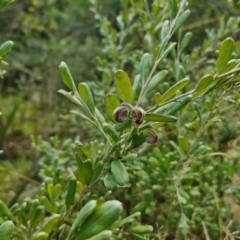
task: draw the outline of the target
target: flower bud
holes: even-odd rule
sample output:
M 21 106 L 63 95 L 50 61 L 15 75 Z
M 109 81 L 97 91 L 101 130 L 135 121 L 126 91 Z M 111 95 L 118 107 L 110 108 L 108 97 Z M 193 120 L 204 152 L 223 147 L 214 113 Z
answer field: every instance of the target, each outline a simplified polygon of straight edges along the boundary
M 150 144 L 154 144 L 156 143 L 158 139 L 158 135 L 156 131 L 154 129 L 150 128 L 146 130 L 145 129 L 146 141 L 146 142 Z
M 141 107 L 135 106 L 132 112 L 134 123 L 138 124 L 142 124 L 143 123 L 144 115 L 145 117 L 145 112 Z
M 126 106 L 121 106 L 117 108 L 116 108 L 113 113 L 113 116 L 116 121 L 122 123 L 120 122 L 124 122 L 127 118 L 129 113 L 129 108 Z

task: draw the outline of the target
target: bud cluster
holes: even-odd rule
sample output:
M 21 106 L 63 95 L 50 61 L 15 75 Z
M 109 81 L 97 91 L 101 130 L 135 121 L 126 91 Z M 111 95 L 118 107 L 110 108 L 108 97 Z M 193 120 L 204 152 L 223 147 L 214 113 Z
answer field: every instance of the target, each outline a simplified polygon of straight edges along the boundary
M 123 104 L 114 110 L 113 115 L 114 119 L 118 122 L 120 123 L 125 121 L 127 118 L 131 118 L 133 123 L 138 125 L 142 124 L 144 119 L 145 113 L 145 112 L 142 108 L 137 106 L 133 107 L 133 106 L 129 104 L 123 103 Z
M 138 126 L 142 124 L 144 120 L 145 112 L 141 107 L 137 106 L 133 106 L 127 103 L 122 103 L 121 106 L 120 106 L 114 110 L 113 115 L 114 119 L 119 123 L 122 123 L 130 119 L 131 119 L 133 125 Z M 158 138 L 157 132 L 153 129 L 151 128 L 147 128 L 149 129 L 145 129 L 144 132 L 143 132 L 146 137 L 146 142 L 150 144 L 153 144 L 157 142 Z

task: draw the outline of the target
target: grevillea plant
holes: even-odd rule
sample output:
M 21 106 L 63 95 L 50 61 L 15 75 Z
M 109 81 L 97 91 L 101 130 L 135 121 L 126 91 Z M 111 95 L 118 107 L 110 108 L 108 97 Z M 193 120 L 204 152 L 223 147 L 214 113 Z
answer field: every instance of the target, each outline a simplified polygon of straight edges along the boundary
M 139 181 L 136 185 L 143 186 L 142 179 L 149 183 L 160 175 L 165 177 L 172 169 L 170 180 L 174 182 L 169 191 L 173 191 L 181 212 L 181 218 L 169 218 L 169 223 L 165 221 L 164 216 L 157 216 L 156 219 L 162 218 L 165 226 L 171 225 L 172 219 L 179 222 L 176 235 L 187 238 L 188 229 L 198 221 L 202 223 L 206 236 L 208 236 L 207 228 L 205 222 L 196 214 L 194 223 L 187 218 L 185 213 L 190 211 L 192 207 L 187 208 L 183 206 L 187 201 L 188 196 L 180 186 L 185 173 L 191 164 L 210 150 L 199 141 L 200 136 L 205 127 L 214 116 L 219 103 L 229 91 L 239 86 L 238 76 L 240 60 L 234 56 L 234 40 L 230 37 L 223 40 L 217 53 L 214 70 L 206 73 L 195 84 L 185 73 L 184 67 L 178 63 L 180 59 L 176 57 L 177 79 L 176 83 L 163 84 L 172 69 L 166 69 L 158 70 L 160 65 L 171 55 L 178 56 L 188 44 L 191 38 L 191 34 L 187 33 L 175 43 L 173 36 L 177 35 L 190 14 L 185 0 L 180 1 L 179 6 L 175 0 L 168 0 L 170 17 L 161 23 L 160 42 L 157 56 L 150 53 L 144 53 L 139 62 L 139 70 L 136 76 L 130 76 L 123 70 L 117 70 L 113 76 L 115 89 L 104 96 L 103 108 L 98 108 L 88 82 L 80 82 L 77 86 L 65 61 L 60 63 L 59 70 L 62 79 L 68 90 L 58 90 L 62 94 L 75 104 L 75 109 L 70 112 L 91 124 L 93 129 L 102 135 L 99 140 L 95 139 L 88 144 L 84 144 L 78 140 L 72 144 L 67 140 L 61 145 L 57 139 L 51 139 L 49 143 L 42 141 L 39 149 L 46 155 L 40 161 L 41 170 L 39 174 L 44 180 L 39 189 L 35 199 L 26 198 L 22 204 L 16 203 L 9 208 L 0 200 L 0 208 L 1 223 L 0 230 L 0 239 L 25 239 L 38 240 L 43 239 L 92 240 L 111 239 L 115 240 L 128 239 L 167 239 L 160 234 L 161 227 L 154 223 L 142 225 L 139 220 L 143 208 L 146 214 L 150 213 L 156 201 L 150 197 L 152 190 L 162 191 L 163 186 L 157 184 L 151 185 L 152 189 L 143 189 L 143 194 L 146 200 L 134 206 L 133 212 L 125 210 L 118 199 L 113 200 L 111 193 L 117 189 L 127 190 L 132 188 L 131 173 L 135 171 Z M 158 144 L 160 128 L 166 124 L 171 127 L 182 122 L 181 112 L 191 106 L 194 110 L 194 115 L 183 127 L 196 137 L 191 142 L 184 136 L 178 135 L 179 146 L 170 141 L 174 151 L 167 153 L 163 148 L 163 153 L 155 149 L 144 167 L 140 160 L 141 156 L 141 148 L 147 145 L 151 148 L 153 144 Z M 65 180 L 59 166 L 65 164 L 70 159 L 75 159 L 73 165 L 68 165 L 69 177 Z M 111 191 L 93 191 L 104 182 L 104 188 Z M 205 99 L 202 113 L 197 103 L 201 99 Z M 174 172 L 171 167 L 181 164 L 180 170 Z M 156 90 L 162 85 L 166 86 L 161 93 Z M 147 171 L 152 171 L 154 176 L 144 175 Z M 163 201 L 160 193 L 156 198 Z M 157 158 L 162 158 L 160 162 L 155 163 Z M 161 168 L 154 169 L 160 163 Z M 196 189 L 192 192 L 197 197 Z M 161 215 L 160 211 L 154 215 Z M 169 210 L 172 205 L 168 204 Z

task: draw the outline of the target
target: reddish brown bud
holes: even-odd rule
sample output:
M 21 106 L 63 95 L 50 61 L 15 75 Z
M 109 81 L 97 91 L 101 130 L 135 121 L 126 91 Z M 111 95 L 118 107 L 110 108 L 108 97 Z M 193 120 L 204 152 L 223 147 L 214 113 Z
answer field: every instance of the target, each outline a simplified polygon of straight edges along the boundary
M 144 115 L 145 117 L 145 112 L 141 107 L 135 106 L 132 112 L 133 117 L 134 121 L 134 123 L 138 124 L 142 124 L 143 123 Z
M 128 107 L 124 106 L 119 106 L 121 107 L 116 108 L 113 113 L 113 115 L 114 119 L 118 122 L 123 122 L 127 119 L 129 112 L 129 111 Z
M 145 130 L 146 140 L 146 142 L 150 144 L 154 144 L 156 143 L 158 139 L 158 135 L 156 131 L 155 130 L 150 128 L 150 129 Z

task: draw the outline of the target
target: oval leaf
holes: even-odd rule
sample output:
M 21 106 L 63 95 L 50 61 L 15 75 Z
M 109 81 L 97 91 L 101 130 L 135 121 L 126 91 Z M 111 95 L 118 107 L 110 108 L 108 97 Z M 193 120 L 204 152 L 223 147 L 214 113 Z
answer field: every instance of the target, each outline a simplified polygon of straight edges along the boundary
M 179 91 L 189 84 L 190 83 L 190 79 L 189 78 L 185 78 L 183 79 L 178 82 L 164 93 L 161 97 L 161 99 L 160 103 L 162 103 L 174 96 L 177 92 L 178 91 Z
M 142 78 L 142 80 L 145 80 L 146 79 L 148 74 L 149 74 L 149 69 L 151 61 L 151 58 L 149 53 L 144 53 L 144 54 L 141 59 L 139 67 L 139 71 Z
M 110 229 L 112 225 L 119 217 L 122 211 L 122 205 L 119 201 L 115 200 L 111 200 L 104 203 L 95 209 L 93 213 L 86 218 L 77 234 L 76 240 L 82 240 L 87 239 L 105 230 Z
M 45 219 L 45 221 L 43 223 L 42 228 L 41 226 L 40 231 L 45 232 L 49 234 L 57 224 L 59 221 L 61 216 L 58 214 L 53 214 L 53 215 Z
M 62 61 L 59 66 L 59 69 L 60 75 L 64 84 L 72 91 L 77 91 L 74 81 L 68 67 L 66 63 Z
M 106 123 L 103 124 L 103 129 L 105 133 L 111 137 L 114 142 L 115 140 L 115 142 L 120 140 L 118 132 L 113 128 L 115 127 L 110 124 Z
M 132 89 L 133 93 L 133 99 L 137 98 L 139 96 L 141 89 L 141 77 L 140 75 L 136 75 L 134 80 Z
M 124 101 L 128 103 L 131 103 L 132 101 L 132 87 L 130 79 L 126 72 L 123 71 L 123 70 L 119 70 L 115 73 L 114 78 L 115 86 L 118 94 L 120 98 Z
M 97 201 L 95 200 L 91 200 L 85 204 L 76 217 L 72 225 L 66 240 L 69 240 L 72 235 L 73 234 L 75 230 L 81 222 L 91 214 L 97 205 Z
M 148 121 L 161 122 L 176 122 L 177 120 L 178 119 L 174 116 L 167 115 L 153 114 L 146 114 L 144 118 L 144 120 Z
M 120 160 L 116 159 L 111 162 L 111 171 L 118 185 L 119 184 L 120 186 L 124 186 L 128 184 L 129 180 L 129 176 L 125 166 Z
M 191 32 L 187 32 L 184 36 L 181 42 L 180 47 L 180 51 L 182 52 L 188 45 L 193 35 Z
M 164 42 L 165 38 L 168 36 L 169 32 L 169 20 L 165 20 L 162 25 L 161 34 L 161 41 Z
M 110 172 L 109 172 L 105 175 L 104 179 L 104 183 L 105 187 L 110 188 L 108 189 L 113 189 L 118 187 L 118 185 L 112 173 Z
M 6 221 L 2 223 L 0 227 L 0 239 L 3 240 L 10 240 L 11 235 L 14 227 L 14 225 L 12 221 Z
M 82 100 L 86 105 L 92 114 L 95 114 L 95 106 L 92 94 L 90 90 L 88 85 L 85 83 L 80 83 L 78 86 L 78 90 L 81 98 Z
M 199 95 L 204 92 L 207 88 L 214 80 L 213 76 L 212 74 L 208 74 L 204 76 L 200 79 L 200 80 L 195 90 L 195 92 L 194 97 L 195 97 Z
M 174 33 L 178 30 L 179 30 L 180 26 L 181 28 L 182 26 L 185 22 L 189 16 L 190 14 L 190 10 L 187 10 L 183 12 L 178 19 L 177 18 L 176 24 L 173 30 L 173 34 Z
M 111 93 L 106 95 L 104 100 L 105 104 L 105 108 L 108 115 L 110 119 L 114 121 L 115 123 L 115 120 L 113 116 L 112 117 L 113 112 L 116 108 L 120 106 L 120 102 L 116 96 L 113 94 Z
M 93 172 L 92 165 L 90 161 L 91 160 L 82 161 L 82 160 L 77 154 L 76 156 L 77 164 L 79 175 L 79 180 L 84 184 L 89 184 L 91 181 L 92 176 Z
M 1 45 L 0 48 L 0 57 L 2 57 L 10 51 L 14 45 L 15 44 L 11 41 L 7 41 Z
M 71 93 L 64 90 L 59 90 L 57 91 L 66 97 L 72 102 L 82 107 L 82 104 L 79 99 L 78 99 L 73 95 Z
M 145 91 L 146 91 L 146 94 L 148 94 L 153 90 L 159 85 L 161 81 L 165 79 L 168 73 L 168 71 L 166 70 L 164 70 L 158 73 L 154 76 L 153 77 L 147 87 Z
M 189 103 L 192 99 L 192 95 L 188 95 L 190 96 L 187 96 L 180 100 L 176 102 L 173 102 L 167 109 L 165 113 L 165 114 L 169 115 L 173 114 L 181 109 Z
M 104 166 L 103 162 L 99 161 L 101 162 L 98 162 L 95 166 L 95 167 L 93 171 L 92 180 L 91 178 L 91 183 L 95 182 L 101 175 L 103 171 Z
M 217 60 L 216 65 L 218 73 L 222 73 L 221 72 L 227 65 L 227 64 L 231 57 L 231 55 L 233 51 L 234 46 L 234 42 L 233 39 L 229 37 L 230 38 L 225 39 L 221 44 L 220 49 Z
M 147 234 L 153 232 L 153 227 L 150 225 L 138 225 L 133 227 L 130 229 L 130 230 L 135 233 L 142 234 Z
M 76 179 L 70 179 L 69 182 L 67 193 L 65 199 L 66 210 L 67 209 L 69 209 L 71 205 L 72 206 L 74 204 L 74 200 L 76 191 Z
M 134 135 L 132 139 L 130 148 L 132 148 L 130 149 L 136 148 L 140 146 L 144 143 L 146 142 L 146 138 L 143 133 L 142 133 L 138 135 L 136 134 Z

